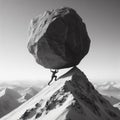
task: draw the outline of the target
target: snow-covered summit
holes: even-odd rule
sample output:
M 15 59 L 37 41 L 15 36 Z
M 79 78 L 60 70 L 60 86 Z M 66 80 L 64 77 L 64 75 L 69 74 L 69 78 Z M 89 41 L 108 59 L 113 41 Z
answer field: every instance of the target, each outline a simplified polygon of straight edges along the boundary
M 22 105 L 12 112 L 1 119 L 2 120 L 120 120 L 120 111 L 116 108 L 115 108 L 97 92 L 93 86 L 88 80 L 84 73 L 79 70 L 79 69 L 75 67 L 62 76 L 57 81 L 53 83 L 49 86 L 47 86 L 35 96 Z

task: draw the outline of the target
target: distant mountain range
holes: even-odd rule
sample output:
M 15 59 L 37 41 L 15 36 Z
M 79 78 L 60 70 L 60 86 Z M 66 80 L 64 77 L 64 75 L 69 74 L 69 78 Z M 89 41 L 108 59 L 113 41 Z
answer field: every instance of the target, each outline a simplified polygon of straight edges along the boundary
M 98 82 L 94 83 L 95 88 L 102 94 L 105 99 L 109 101 L 112 105 L 120 109 L 120 82 L 111 81 L 107 82 L 102 82 L 96 83 Z
M 95 88 L 102 94 L 107 96 L 111 96 L 115 98 L 120 99 L 120 82 L 108 81 L 110 82 L 104 82 L 96 83 L 98 82 L 94 83 Z
M 22 104 L 20 103 L 16 100 L 22 96 L 19 94 L 19 93 L 12 89 L 7 88 L 3 90 L 0 92 L 0 117 L 1 117 L 8 113 L 20 105 Z
M 10 112 L 28 100 L 38 93 L 44 86 L 45 84 L 46 86 L 45 82 L 44 84 L 39 82 L 39 84 L 37 83 L 38 84 L 22 83 L 17 82 L 12 84 L 7 83 L 1 84 L 0 85 L 0 117 L 2 117 Z M 120 90 L 119 83 L 113 82 L 105 82 L 107 83 L 103 83 L 97 84 L 99 83 L 94 83 L 95 88 L 102 94 L 104 98 L 110 102 L 111 104 L 112 105 L 119 108 L 120 110 Z
M 37 94 L 29 100 L 8 114 L 1 118 L 1 120 L 120 120 L 120 111 L 116 108 L 111 105 L 93 86 L 88 80 L 84 73 L 78 69 L 77 68 L 73 68 L 65 74 L 60 77 L 57 81 L 51 83 L 50 86 L 47 86 L 44 88 Z
M 39 86 L 41 87 L 38 88 L 37 84 L 35 88 L 35 84 L 32 88 L 30 84 L 28 85 L 18 83 L 14 84 L 16 83 L 12 84 L 4 83 L 5 84 L 0 84 L 0 117 L 2 117 L 13 110 L 14 109 L 16 108 L 31 98 L 39 92 L 42 88 L 43 84 L 40 85 L 39 83 Z

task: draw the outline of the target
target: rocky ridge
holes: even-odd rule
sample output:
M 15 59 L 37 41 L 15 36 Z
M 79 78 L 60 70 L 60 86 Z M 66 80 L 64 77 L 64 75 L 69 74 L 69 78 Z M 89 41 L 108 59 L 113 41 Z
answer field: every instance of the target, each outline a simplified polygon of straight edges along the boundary
M 88 80 L 84 73 L 77 68 L 76 67 L 71 70 L 59 78 L 59 80 L 46 87 L 39 93 L 24 104 L 11 113 L 1 119 L 2 120 L 30 120 L 79 120 L 120 120 L 120 111 L 116 108 L 113 107 L 107 100 L 102 97 L 102 95 L 97 92 L 93 86 Z

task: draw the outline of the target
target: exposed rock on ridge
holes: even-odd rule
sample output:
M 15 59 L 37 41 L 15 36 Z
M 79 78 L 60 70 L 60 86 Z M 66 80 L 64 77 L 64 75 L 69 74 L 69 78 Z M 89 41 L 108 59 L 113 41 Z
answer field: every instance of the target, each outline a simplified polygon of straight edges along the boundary
M 81 72 L 78 68 L 73 68 L 72 70 L 60 77 L 60 79 L 49 86 L 46 87 L 38 94 L 32 99 L 24 104 L 20 107 L 7 116 L 2 119 L 3 120 L 29 120 L 27 119 L 34 120 L 120 120 L 120 111 L 116 108 L 115 108 L 97 92 L 93 86 L 88 80 L 84 74 L 85 73 Z

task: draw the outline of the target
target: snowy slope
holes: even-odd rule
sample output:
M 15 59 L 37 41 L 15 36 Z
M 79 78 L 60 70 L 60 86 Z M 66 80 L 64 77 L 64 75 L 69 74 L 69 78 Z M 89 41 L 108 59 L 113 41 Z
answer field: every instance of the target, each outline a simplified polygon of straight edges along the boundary
M 15 81 L 11 83 L 1 83 L 0 86 L 0 118 L 12 111 L 12 110 L 16 108 L 25 102 L 29 99 L 31 98 L 39 92 L 37 91 L 40 91 L 42 89 L 43 83 L 38 81 L 35 81 L 33 84 L 29 82 L 27 83 L 20 83 L 19 81 L 17 82 Z M 39 89 L 38 87 L 39 85 Z
M 21 103 L 25 102 L 31 98 L 39 92 L 32 87 L 29 87 L 24 90 L 21 90 L 20 93 L 22 97 L 17 100 Z
M 120 110 L 120 102 L 116 104 L 113 106 L 116 107 Z
M 115 108 L 96 91 L 93 86 L 87 79 L 83 72 L 76 68 L 74 68 L 59 78 L 59 80 L 51 84 L 50 86 L 46 86 L 45 88 L 32 98 L 10 113 L 1 119 L 2 120 L 120 120 L 120 111 L 116 108 Z

